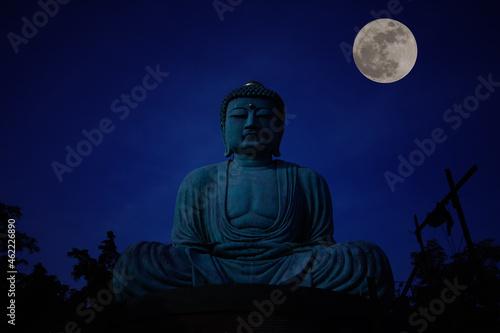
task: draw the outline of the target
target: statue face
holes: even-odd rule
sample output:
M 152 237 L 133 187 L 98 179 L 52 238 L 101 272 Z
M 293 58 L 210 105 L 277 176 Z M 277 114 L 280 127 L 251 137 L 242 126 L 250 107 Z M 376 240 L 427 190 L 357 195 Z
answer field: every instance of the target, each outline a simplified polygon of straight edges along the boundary
M 225 125 L 221 128 L 226 147 L 236 154 L 250 155 L 254 158 L 259 155 L 266 154 L 272 154 L 279 156 L 279 146 L 283 131 L 283 124 L 279 117 L 280 113 L 277 111 L 275 103 L 270 100 L 258 98 L 237 98 L 228 103 Z

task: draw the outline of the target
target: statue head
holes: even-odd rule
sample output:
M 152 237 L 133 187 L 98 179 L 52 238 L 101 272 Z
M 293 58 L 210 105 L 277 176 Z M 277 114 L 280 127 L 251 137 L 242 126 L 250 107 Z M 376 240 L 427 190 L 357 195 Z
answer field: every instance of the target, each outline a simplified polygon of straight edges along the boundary
M 261 154 L 271 154 L 277 157 L 280 156 L 279 147 L 283 133 L 285 120 L 285 107 L 282 99 L 277 93 L 265 87 L 257 81 L 251 81 L 243 86 L 234 90 L 227 94 L 221 105 L 220 114 L 221 132 L 225 147 L 225 156 L 230 157 L 233 153 L 249 155 L 253 158 Z

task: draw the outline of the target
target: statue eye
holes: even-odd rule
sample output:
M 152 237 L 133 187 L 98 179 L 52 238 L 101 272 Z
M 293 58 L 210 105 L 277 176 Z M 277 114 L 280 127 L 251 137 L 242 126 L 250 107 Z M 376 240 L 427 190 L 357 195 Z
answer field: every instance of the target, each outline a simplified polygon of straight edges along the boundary
M 257 116 L 261 118 L 271 118 L 274 116 L 268 112 L 260 112 L 256 114 L 258 115 Z
M 239 109 L 232 109 L 228 114 L 229 117 L 236 118 L 246 118 L 248 114 L 247 113 L 245 110 Z
M 231 114 L 230 117 L 235 118 L 246 118 L 247 116 L 247 114 Z

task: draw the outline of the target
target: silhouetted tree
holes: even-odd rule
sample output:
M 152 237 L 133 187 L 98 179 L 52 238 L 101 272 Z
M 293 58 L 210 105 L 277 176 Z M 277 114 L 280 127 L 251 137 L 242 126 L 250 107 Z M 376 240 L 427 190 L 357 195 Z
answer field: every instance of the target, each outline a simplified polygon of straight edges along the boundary
M 26 286 L 35 291 L 39 299 L 53 300 L 52 304 L 43 306 L 37 303 L 40 307 L 47 310 L 40 315 L 28 325 L 23 326 L 21 331 L 38 331 L 65 332 L 67 324 L 73 321 L 73 325 L 77 325 L 73 330 L 79 332 L 92 332 L 94 320 L 104 308 L 98 303 L 99 295 L 104 290 L 109 290 L 109 283 L 112 277 L 112 271 L 119 256 L 114 241 L 115 237 L 112 231 L 108 231 L 106 239 L 97 247 L 101 252 L 97 259 L 91 257 L 86 249 L 82 250 L 75 248 L 66 254 L 72 258 L 77 259 L 78 263 L 73 266 L 72 276 L 76 282 L 83 278 L 88 283 L 80 290 L 71 289 L 68 293 L 68 286 L 61 285 L 62 290 L 65 294 L 60 291 L 57 279 L 53 276 L 48 276 L 46 271 L 41 264 L 35 266 L 35 270 L 26 281 Z M 42 284 L 46 290 L 41 291 Z M 63 295 L 67 296 L 62 303 Z
M 450 259 L 449 258 L 445 251 L 435 238 L 427 241 L 423 252 L 413 252 L 409 255 L 412 260 L 412 265 L 418 265 L 417 272 L 414 281 L 413 293 L 414 293 L 412 300 L 415 303 L 421 303 L 433 298 L 439 291 L 442 286 L 443 281 L 447 268 L 446 262 Z
M 7 320 L 2 320 L 1 327 L 11 330 L 23 331 L 30 327 L 35 327 L 42 318 L 52 309 L 61 307 L 67 299 L 69 290 L 69 286 L 62 284 L 55 275 L 48 275 L 46 269 L 41 263 L 37 263 L 30 274 L 18 272 L 14 274 L 16 279 L 14 296 L 16 309 L 15 326 L 7 325 Z M 25 232 L 20 232 L 18 228 L 22 215 L 20 207 L 14 206 L 10 206 L 0 203 L 0 231 L 1 239 L 0 248 L 1 258 L 0 269 L 5 272 L 17 270 L 19 265 L 28 265 L 27 259 L 18 259 L 18 252 L 27 252 L 30 254 L 41 251 L 36 243 L 36 239 L 29 236 Z M 15 238 L 11 238 L 16 242 L 7 242 L 10 239 L 8 229 L 9 219 L 15 219 Z M 12 250 L 9 244 L 15 244 L 15 260 L 8 261 L 9 257 L 9 249 Z M 11 283 L 3 278 L 0 289 L 6 292 L 10 289 L 6 282 Z M 6 315 L 6 307 L 2 306 L 2 310 L 3 318 L 8 318 Z
M 62 284 L 55 275 L 49 275 L 45 267 L 40 263 L 34 265 L 33 270 L 30 274 L 16 273 L 16 326 L 7 325 L 7 321 L 3 320 L 1 326 L 3 332 L 5 327 L 10 332 L 46 331 L 51 330 L 55 332 L 64 331 L 66 324 L 70 321 L 82 322 L 82 317 L 74 314 L 77 308 L 87 309 L 98 306 L 95 299 L 99 292 L 108 288 L 112 277 L 112 271 L 120 254 L 118 252 L 114 241 L 115 237 L 112 231 L 107 231 L 107 237 L 98 247 L 100 253 L 97 259 L 91 258 L 87 250 L 72 249 L 67 255 L 79 261 L 73 268 L 72 275 L 76 282 L 82 278 L 88 283 L 81 290 L 69 289 L 69 286 Z M 5 272 L 9 270 L 8 251 L 9 219 L 15 219 L 15 244 L 16 256 L 15 267 L 20 264 L 27 265 L 27 260 L 18 258 L 18 253 L 23 251 L 31 254 L 40 251 L 35 239 L 18 230 L 18 223 L 22 216 L 20 207 L 6 205 L 0 202 L 0 247 L 1 259 L 0 268 Z M 7 280 L 3 279 L 0 284 L 3 291 L 8 290 Z M 2 306 L 2 315 L 6 318 L 6 306 Z
M 500 259 L 500 246 L 494 245 L 492 239 L 485 239 L 476 244 L 473 244 L 473 251 L 466 247 L 462 253 L 458 253 L 452 256 L 452 262 L 448 265 L 450 272 L 449 277 L 452 271 L 463 278 L 468 287 L 464 293 L 471 308 L 476 308 L 484 310 L 483 312 L 495 313 L 500 320 L 500 271 L 499 267 Z
M 78 298 L 83 299 L 87 297 L 95 297 L 95 296 L 99 290 L 107 288 L 112 279 L 113 273 L 112 271 L 120 254 L 117 252 L 117 248 L 114 241 L 115 237 L 112 231 L 107 231 L 107 237 L 98 247 L 101 252 L 97 259 L 91 258 L 87 250 L 80 250 L 74 247 L 67 255 L 72 258 L 77 259 L 78 263 L 73 266 L 72 275 L 75 281 L 79 281 L 82 278 L 86 280 L 87 284 L 80 291 L 72 293 L 75 295 L 71 298 Z
M 412 302 L 417 313 L 422 308 L 430 309 L 434 306 L 434 312 L 429 312 L 431 320 L 425 320 L 428 326 L 425 332 L 500 332 L 500 271 L 498 265 L 500 261 L 500 246 L 495 246 L 492 239 L 487 239 L 473 245 L 472 250 L 466 247 L 464 251 L 448 257 L 443 249 L 436 240 L 428 240 L 423 251 L 410 253 L 414 263 L 418 265 L 418 269 L 413 290 Z M 450 289 L 450 285 L 460 285 L 458 290 L 455 294 Z
M 21 208 L 17 206 L 9 206 L 3 203 L 0 203 L 0 253 L 2 253 L 2 259 L 1 264 L 3 265 L 7 263 L 6 257 L 8 250 L 8 224 L 9 219 L 15 219 L 15 238 L 16 260 L 16 265 L 21 265 L 19 264 L 27 265 L 27 261 L 24 259 L 17 259 L 17 253 L 28 251 L 28 255 L 40 251 L 40 249 L 35 242 L 37 242 L 35 238 L 30 237 L 24 233 L 19 231 L 18 224 L 22 217 Z
M 48 275 L 46 268 L 40 263 L 34 264 L 33 272 L 21 279 L 17 285 L 16 302 L 18 304 L 17 313 L 17 318 L 19 322 L 24 323 L 32 322 L 36 325 L 40 319 L 40 317 L 44 317 L 56 308 L 60 308 L 68 298 L 69 286 L 61 283 L 55 275 Z

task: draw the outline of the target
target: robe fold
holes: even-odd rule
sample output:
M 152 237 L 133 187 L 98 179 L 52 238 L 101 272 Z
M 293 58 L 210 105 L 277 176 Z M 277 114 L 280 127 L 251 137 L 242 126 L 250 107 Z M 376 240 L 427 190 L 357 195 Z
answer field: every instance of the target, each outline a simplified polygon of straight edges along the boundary
M 315 171 L 285 161 L 274 160 L 278 186 L 279 208 L 277 218 L 272 225 L 265 229 L 251 228 L 240 229 L 232 225 L 226 214 L 227 180 L 230 161 L 203 167 L 190 172 L 183 181 L 177 195 L 171 245 L 154 242 L 142 242 L 129 246 L 121 255 L 115 267 L 114 286 L 118 300 L 155 291 L 184 286 L 237 283 L 281 285 L 287 284 L 328 289 L 367 297 L 368 293 L 367 275 L 375 278 L 378 297 L 384 300 L 393 297 L 393 277 L 387 257 L 377 245 L 363 241 L 336 243 L 333 239 L 333 227 L 331 197 L 326 181 Z M 124 281 L 123 275 L 134 276 L 134 280 Z

